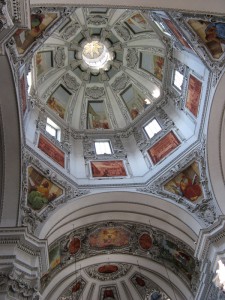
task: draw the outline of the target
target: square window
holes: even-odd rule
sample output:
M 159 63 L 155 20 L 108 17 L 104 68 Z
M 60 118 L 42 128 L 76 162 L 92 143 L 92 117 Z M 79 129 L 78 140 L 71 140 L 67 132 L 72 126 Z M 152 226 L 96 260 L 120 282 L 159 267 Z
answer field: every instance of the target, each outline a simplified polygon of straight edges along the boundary
M 184 77 L 179 71 L 175 70 L 174 78 L 174 82 L 173 83 L 175 86 L 176 87 L 180 90 L 181 90 L 183 82 L 183 79 Z
M 110 142 L 108 141 L 96 141 L 95 143 L 95 147 L 96 153 L 97 155 L 112 154 L 112 151 L 110 146 Z
M 61 135 L 61 131 L 60 127 L 49 118 L 47 118 L 46 129 L 47 132 L 54 137 L 59 141 L 60 141 Z
M 149 123 L 144 127 L 144 128 L 147 134 L 150 139 L 156 134 L 162 130 L 161 126 L 159 124 L 156 119 L 154 119 Z

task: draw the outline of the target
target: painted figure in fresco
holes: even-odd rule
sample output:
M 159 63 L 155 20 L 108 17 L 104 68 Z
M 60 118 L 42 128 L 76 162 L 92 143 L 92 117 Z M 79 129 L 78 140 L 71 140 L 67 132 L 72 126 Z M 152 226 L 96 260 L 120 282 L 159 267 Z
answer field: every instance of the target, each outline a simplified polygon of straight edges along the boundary
M 52 109 L 63 119 L 64 119 L 65 110 L 62 106 L 62 105 L 59 104 L 54 97 L 55 96 L 51 96 L 48 100 L 47 102 L 48 106 Z
M 40 14 L 32 14 L 31 17 L 31 30 L 18 29 L 15 34 L 17 46 L 24 50 L 28 48 L 26 47 L 29 47 L 31 38 L 35 39 L 34 38 L 41 32 L 40 26 L 45 17 L 44 15 Z M 23 35 L 24 35 L 23 39 L 22 39 L 19 37 Z
M 32 14 L 31 17 L 31 25 L 32 31 L 33 29 L 36 33 L 40 32 L 40 26 L 45 17 L 43 14 Z
M 155 77 L 162 81 L 163 76 L 163 72 L 164 58 L 159 56 L 154 56 L 154 73 Z
M 205 30 L 205 40 L 207 41 L 206 44 L 214 57 L 218 58 L 218 54 L 219 56 L 224 52 L 225 36 L 225 23 L 209 23 Z
M 102 118 L 102 119 L 99 117 L 95 117 L 97 116 L 93 117 L 92 124 L 93 128 L 96 128 L 109 129 L 109 124 L 107 119 L 106 118 Z
M 132 120 L 133 119 L 134 119 L 138 116 L 139 112 L 136 106 L 134 105 L 133 105 L 130 112 Z
M 206 37 L 205 37 L 207 41 L 211 41 L 214 40 L 218 41 L 218 39 L 221 43 L 225 44 L 225 23 L 210 23 L 207 27 L 205 31 Z
M 49 183 L 46 181 L 45 181 L 39 186 L 32 186 L 29 193 L 28 198 L 28 202 L 33 209 L 35 210 L 39 210 L 46 204 L 50 201 L 51 201 L 55 199 L 57 195 L 54 193 L 50 193 L 49 190 Z
M 180 189 L 182 193 L 183 196 L 192 201 L 194 201 L 198 199 L 202 194 L 202 192 L 200 184 L 199 184 L 197 179 L 197 175 L 196 174 L 193 180 L 192 180 L 184 175 L 183 174 L 180 184 Z

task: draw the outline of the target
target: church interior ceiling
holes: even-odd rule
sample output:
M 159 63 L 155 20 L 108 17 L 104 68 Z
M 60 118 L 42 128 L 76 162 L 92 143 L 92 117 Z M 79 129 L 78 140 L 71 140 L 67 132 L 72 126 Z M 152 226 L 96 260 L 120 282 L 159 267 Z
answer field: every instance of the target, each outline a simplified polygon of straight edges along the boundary
M 13 67 L 17 85 L 22 133 L 22 181 L 20 225 L 27 226 L 30 233 L 38 235 L 48 223 L 50 227 L 46 239 L 53 239 L 54 233 L 53 218 L 68 204 L 83 200 L 97 193 L 119 191 L 137 193 L 137 202 L 140 193 L 164 202 L 166 211 L 170 205 L 179 207 L 203 229 L 213 224 L 221 213 L 211 189 L 207 171 L 206 152 L 206 127 L 208 112 L 215 88 L 222 73 L 225 59 L 225 18 L 221 16 L 194 14 L 180 11 L 142 10 L 83 7 L 32 7 L 31 9 L 31 29 L 18 28 L 6 45 L 8 57 Z M 58 297 L 58 300 L 83 299 L 83 295 L 87 295 L 87 300 L 91 300 L 91 293 L 96 291 L 99 299 L 131 299 L 128 284 L 136 291 L 136 299 L 145 299 L 146 291 L 150 292 L 152 300 L 172 298 L 162 288 L 151 279 L 151 273 L 138 263 L 139 258 L 158 264 L 178 276 L 194 296 L 198 287 L 201 263 L 194 255 L 194 245 L 190 245 L 167 230 L 135 221 L 110 220 L 110 211 L 108 222 L 90 221 L 85 225 L 62 232 L 48 245 L 49 268 L 41 277 L 41 291 L 45 291 L 50 283 L 74 265 L 73 277 Z M 137 263 L 116 261 L 117 256 L 137 256 Z M 109 150 L 98 153 L 96 143 L 106 143 Z M 151 136 L 147 131 L 147 127 L 153 121 L 157 123 Z M 89 259 L 93 262 L 79 270 L 80 261 Z M 95 259 L 102 256 L 104 261 L 96 263 Z M 64 216 L 68 217 L 70 212 L 63 212 Z M 121 296 L 121 289 L 126 296 Z

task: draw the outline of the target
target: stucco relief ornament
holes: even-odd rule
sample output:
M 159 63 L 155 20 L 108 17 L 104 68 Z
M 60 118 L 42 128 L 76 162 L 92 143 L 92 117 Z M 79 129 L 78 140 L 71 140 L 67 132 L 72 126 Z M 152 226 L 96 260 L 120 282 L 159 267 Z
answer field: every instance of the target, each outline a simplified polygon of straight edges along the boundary
M 19 60 L 18 55 L 18 54 L 14 38 L 10 38 L 6 43 L 6 48 L 8 49 L 10 56 L 11 57 L 14 64 L 17 65 Z
M 218 269 L 216 270 L 216 274 L 217 274 L 213 280 L 214 283 L 216 287 L 220 288 L 224 293 L 225 291 L 225 266 L 221 260 L 219 260 L 218 263 Z
M 75 24 L 72 24 L 67 27 L 66 28 L 63 32 L 62 34 L 62 38 L 66 40 L 72 37 L 73 36 L 75 36 L 77 32 L 80 27 L 79 28 L 79 24 L 73 23 Z
M 123 90 L 126 86 L 129 80 L 129 79 L 123 72 L 123 74 L 115 79 L 111 86 L 112 86 L 112 87 L 114 91 L 119 91 Z
M 138 55 L 136 49 L 128 49 L 128 50 L 126 58 L 128 67 L 133 68 L 135 68 L 138 62 Z
M 105 17 L 98 15 L 94 15 L 96 16 L 93 16 L 87 19 L 88 26 L 89 25 L 93 25 L 97 26 L 102 25 L 106 25 L 108 21 L 109 20 Z
M 32 295 L 36 294 L 36 290 L 34 286 L 32 286 L 24 279 L 25 277 L 23 273 L 17 274 L 15 272 L 11 272 L 13 273 L 9 275 L 9 279 L 8 284 L 9 293 L 18 299 L 25 299 L 30 298 L 28 299 L 33 299 Z
M 9 279 L 7 274 L 2 272 L 0 274 L 0 291 L 4 291 L 7 287 L 8 281 Z
M 57 51 L 56 51 L 54 59 L 57 67 L 60 68 L 64 66 L 65 60 L 65 51 L 63 47 L 57 47 Z
M 116 280 L 116 279 L 126 275 L 130 270 L 132 266 L 130 264 L 120 263 L 109 263 L 111 264 L 107 264 L 97 265 L 91 266 L 85 269 L 85 272 L 92 278 L 102 281 L 112 280 Z
M 88 97 L 95 99 L 99 99 L 101 97 L 105 95 L 105 91 L 103 87 L 93 86 L 95 87 L 92 87 L 86 88 L 85 92 Z
M 81 60 L 75 59 L 77 60 L 73 60 L 70 64 L 70 67 L 73 72 L 81 63 Z
M 212 81 L 212 85 L 214 88 L 217 84 L 219 80 L 223 73 L 222 70 L 216 67 L 213 69 Z
M 77 91 L 78 90 L 80 86 L 75 77 L 74 77 L 67 73 L 67 75 L 66 73 L 63 77 L 63 80 L 67 88 L 68 88 L 73 91 Z
M 1 1 L 0 4 L 0 31 L 4 29 L 13 27 L 13 25 L 14 25 L 10 15 L 8 11 L 6 2 L 5 1 Z
M 123 40 L 127 41 L 130 40 L 131 36 L 129 31 L 125 26 L 119 25 L 117 25 L 114 27 L 118 35 L 123 38 Z

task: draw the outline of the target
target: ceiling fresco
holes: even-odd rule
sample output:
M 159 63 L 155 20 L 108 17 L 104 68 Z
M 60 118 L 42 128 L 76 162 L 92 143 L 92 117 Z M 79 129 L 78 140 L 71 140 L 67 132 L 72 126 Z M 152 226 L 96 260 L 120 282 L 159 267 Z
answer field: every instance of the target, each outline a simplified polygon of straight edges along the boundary
M 165 190 L 166 190 L 174 194 L 183 196 L 184 197 L 193 202 L 198 201 L 200 202 L 203 198 L 202 185 L 200 181 L 200 174 L 198 164 L 199 163 L 195 162 L 192 164 L 186 169 L 171 180 L 164 186 Z
M 168 296 L 163 292 L 159 286 L 158 286 L 152 281 L 141 273 L 134 273 L 130 279 L 130 280 L 134 286 L 137 290 L 141 297 L 141 299 L 146 299 L 146 294 L 150 296 L 149 300 L 155 300 L 159 299 L 164 300 L 170 300 Z
M 31 11 L 31 30 L 18 29 L 13 35 L 11 42 L 7 44 L 7 53 L 15 67 L 20 87 L 20 107 L 23 125 L 22 173 L 21 212 L 18 224 L 28 228 L 28 232 L 36 235 L 46 232 L 46 240 L 51 240 L 48 246 L 49 269 L 41 275 L 41 292 L 45 292 L 54 280 L 70 266 L 75 266 L 74 274 L 68 274 L 69 282 L 68 287 L 61 290 L 58 300 L 82 300 L 89 290 L 88 300 L 92 299 L 92 291 L 102 300 L 123 300 L 123 294 L 131 300 L 133 290 L 139 298 L 145 300 L 146 292 L 151 300 L 169 300 L 169 296 L 151 278 L 151 263 L 160 264 L 165 270 L 165 279 L 168 270 L 178 277 L 194 296 L 199 284 L 201 262 L 194 257 L 194 245 L 188 245 L 169 232 L 170 227 L 162 229 L 161 221 L 170 222 L 173 218 L 172 209 L 186 213 L 175 217 L 190 230 L 186 235 L 193 242 L 197 231 L 213 224 L 220 214 L 210 183 L 206 159 L 206 124 L 214 90 L 220 78 L 225 60 L 224 36 L 225 17 L 199 14 L 192 15 L 181 11 L 138 10 L 105 8 L 45 7 L 39 8 L 32 6 Z M 68 205 L 81 205 L 77 210 L 62 213 L 69 227 L 83 208 L 83 201 L 99 192 L 127 191 L 137 193 L 135 206 L 139 204 L 138 193 L 151 196 L 143 205 L 155 208 L 153 201 L 158 200 L 157 212 L 168 213 L 168 220 L 155 216 L 155 227 L 141 224 L 143 219 L 125 222 L 121 216 L 112 220 L 109 210 L 107 222 L 87 212 L 87 221 L 80 220 L 78 227 L 64 233 L 60 231 L 65 225 L 60 213 Z M 108 141 L 112 154 L 103 153 L 99 155 L 96 150 L 95 142 Z M 60 131 L 59 139 L 49 133 L 45 127 L 49 117 Z M 137 257 L 137 264 L 111 260 L 110 255 Z M 153 120 L 159 124 L 160 131 L 149 137 L 145 128 Z M 76 270 L 77 264 L 90 258 L 92 263 L 80 270 Z M 149 264 L 145 269 L 138 266 L 138 259 L 146 259 Z M 111 199 L 106 195 L 105 205 L 115 204 L 121 199 Z M 103 255 L 108 255 L 108 261 L 96 262 Z M 177 86 L 175 81 L 176 73 L 183 79 Z M 59 216 L 59 226 L 54 224 L 54 215 Z M 29 85 L 26 77 L 30 71 L 32 80 Z M 197 230 L 184 216 L 199 226 Z
M 29 166 L 28 171 L 28 187 L 27 202 L 29 207 L 36 211 L 40 211 L 42 209 L 50 202 L 59 197 L 63 194 L 63 190 L 61 188 L 54 184 L 49 180 L 41 174 L 34 168 Z
M 100 289 L 100 298 L 98 299 L 103 300 L 110 300 L 112 299 L 118 300 L 122 299 L 120 298 L 118 290 L 116 286 L 102 286 Z
M 23 54 L 35 41 L 38 36 L 40 36 L 43 31 L 49 26 L 53 23 L 53 21 L 59 16 L 55 13 L 50 13 L 46 14 L 32 14 L 31 17 L 31 30 L 17 30 L 14 36 L 14 37 L 16 44 L 17 50 L 19 54 Z
M 124 276 L 132 269 L 132 266 L 130 264 L 120 263 L 113 263 L 109 264 L 100 264 L 88 267 L 89 268 L 85 268 L 85 272 L 89 275 L 88 276 L 92 278 L 97 279 L 100 281 L 108 281 L 115 280 Z
M 82 299 L 82 295 L 83 291 L 84 290 L 87 283 L 86 282 L 82 277 L 78 277 L 62 294 L 57 300 L 71 300 L 75 299 L 77 300 Z
M 151 227 L 133 223 L 119 223 L 108 222 L 110 223 L 91 224 L 91 226 L 80 228 L 71 232 L 52 244 L 49 249 L 50 268 L 48 272 L 42 279 L 42 288 L 45 288 L 49 281 L 59 272 L 64 268 L 72 263 L 77 262 L 83 259 L 103 254 L 124 254 L 142 256 L 147 258 L 156 262 L 160 262 L 177 274 L 191 287 L 196 290 L 196 279 L 199 273 L 199 264 L 193 256 L 193 252 L 191 248 L 176 238 L 167 234 L 164 232 Z M 129 267 L 119 264 L 112 263 L 94 266 L 84 270 L 88 275 L 101 281 L 110 279 L 110 276 L 117 278 L 124 275 L 129 271 Z
M 76 96 L 80 89 L 67 100 L 57 90 L 63 87 L 62 82 L 60 87 L 61 70 L 64 76 L 70 76 L 79 82 L 81 81 L 85 82 L 88 88 L 95 84 L 103 87 L 107 93 L 96 102 L 88 102 L 85 106 L 85 115 L 88 110 L 88 116 L 84 125 L 80 124 L 80 128 L 84 127 L 90 129 L 95 129 L 99 128 L 106 129 L 114 128 L 115 126 L 111 119 L 115 117 L 111 107 L 106 98 L 110 96 L 107 88 L 107 84 L 112 84 L 112 91 L 114 95 L 116 103 L 123 109 L 125 119 L 130 122 L 138 116 L 142 114 L 160 95 L 160 88 L 166 63 L 164 46 L 156 34 L 147 18 L 140 12 L 132 13 L 121 10 L 116 18 L 116 10 L 111 10 L 100 15 L 91 13 L 88 9 L 78 9 L 56 30 L 35 55 L 34 66 L 35 70 L 33 78 L 33 87 L 38 86 L 39 90 L 45 89 L 45 93 L 38 93 L 38 95 L 55 114 L 69 122 L 72 116 L 72 111 L 77 105 Z M 127 83 L 132 83 L 135 92 L 139 87 L 139 100 L 135 95 L 136 92 L 130 95 L 129 98 L 123 99 L 119 93 L 124 91 L 117 86 L 113 87 L 113 79 L 120 77 L 124 62 L 127 60 L 128 71 L 130 63 L 133 67 L 138 68 L 138 57 L 137 48 L 142 54 L 142 64 L 140 64 L 140 73 L 147 72 L 146 76 L 152 79 L 148 89 L 135 81 L 133 76 L 128 77 Z M 149 51 L 148 40 L 152 37 L 155 41 L 156 46 Z M 131 40 L 141 44 L 133 47 L 126 43 Z M 46 89 L 45 84 L 46 80 L 51 82 L 54 77 L 54 83 Z M 102 65 L 100 68 L 97 61 L 101 61 Z M 146 61 L 150 62 L 145 66 Z M 84 24 L 84 19 L 88 20 Z M 128 75 L 127 71 L 124 75 Z M 122 88 L 125 89 L 127 85 Z

